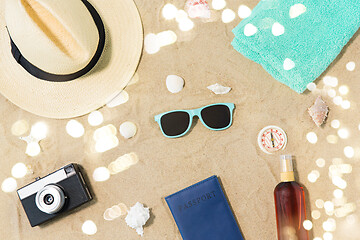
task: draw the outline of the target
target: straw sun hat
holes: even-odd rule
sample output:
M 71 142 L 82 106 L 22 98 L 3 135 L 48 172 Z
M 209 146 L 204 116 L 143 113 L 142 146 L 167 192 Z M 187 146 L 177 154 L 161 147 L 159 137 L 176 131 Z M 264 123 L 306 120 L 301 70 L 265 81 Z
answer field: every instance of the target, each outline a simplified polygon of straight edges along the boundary
M 133 0 L 3 0 L 0 6 L 0 93 L 18 106 L 32 113 L 42 116 L 53 118 L 69 118 L 83 115 L 102 106 L 114 97 L 127 85 L 136 70 L 142 50 L 143 38 L 143 32 L 140 16 Z

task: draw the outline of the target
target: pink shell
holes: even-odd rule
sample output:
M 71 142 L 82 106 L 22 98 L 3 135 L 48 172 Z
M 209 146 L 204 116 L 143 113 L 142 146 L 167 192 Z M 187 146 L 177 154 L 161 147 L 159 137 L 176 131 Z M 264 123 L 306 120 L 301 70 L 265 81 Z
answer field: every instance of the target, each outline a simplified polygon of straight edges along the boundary
M 185 8 L 190 18 L 210 18 L 210 14 L 211 15 L 209 6 L 206 0 L 188 0 L 186 3 Z
M 322 99 L 320 96 L 315 100 L 315 102 L 308 110 L 309 115 L 313 118 L 312 119 L 319 128 L 322 124 L 323 124 L 327 117 L 329 110 L 328 106 L 326 104 Z

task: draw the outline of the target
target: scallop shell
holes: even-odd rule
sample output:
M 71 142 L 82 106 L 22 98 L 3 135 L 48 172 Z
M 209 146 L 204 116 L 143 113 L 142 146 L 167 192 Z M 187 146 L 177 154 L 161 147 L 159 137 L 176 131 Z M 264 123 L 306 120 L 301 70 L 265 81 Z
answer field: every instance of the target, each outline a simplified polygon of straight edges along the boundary
M 318 127 L 319 127 L 323 124 L 327 117 L 329 110 L 328 106 L 327 105 L 320 96 L 315 100 L 315 102 L 308 110 L 309 115 L 313 118 L 312 119 Z
M 120 126 L 119 131 L 122 136 L 127 139 L 134 137 L 137 131 L 137 127 L 136 126 L 133 122 L 128 121 L 123 123 Z
M 168 90 L 172 93 L 177 93 L 181 91 L 183 89 L 184 85 L 184 79 L 176 75 L 168 75 L 166 79 L 166 85 Z

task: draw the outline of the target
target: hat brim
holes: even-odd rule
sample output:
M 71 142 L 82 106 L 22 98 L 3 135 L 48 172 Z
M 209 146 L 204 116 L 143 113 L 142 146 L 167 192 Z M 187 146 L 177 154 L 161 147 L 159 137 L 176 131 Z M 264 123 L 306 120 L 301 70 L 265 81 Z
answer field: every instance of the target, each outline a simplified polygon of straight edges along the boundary
M 128 84 L 135 72 L 142 52 L 143 44 L 143 30 L 140 16 L 136 6 L 133 0 L 88 0 L 98 12 L 105 26 L 106 36 L 105 49 L 99 61 L 96 65 L 90 72 L 79 78 L 68 82 L 52 82 L 41 80 L 31 75 L 16 62 L 11 53 L 10 42 L 6 29 L 6 24 L 4 18 L 5 3 L 1 4 L 0 17 L 0 93 L 16 105 L 25 110 L 34 114 L 41 116 L 60 119 L 77 117 L 88 113 L 103 106 L 124 88 Z M 37 43 L 33 43 L 35 47 Z

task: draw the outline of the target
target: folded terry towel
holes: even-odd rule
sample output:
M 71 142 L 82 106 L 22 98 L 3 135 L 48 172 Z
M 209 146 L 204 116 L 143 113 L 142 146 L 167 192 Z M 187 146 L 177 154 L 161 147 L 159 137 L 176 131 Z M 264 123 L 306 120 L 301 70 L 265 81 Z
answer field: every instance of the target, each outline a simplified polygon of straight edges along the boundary
M 232 44 L 235 49 L 250 59 L 260 64 L 277 80 L 287 85 L 298 93 L 302 93 L 306 89 L 307 85 L 316 79 L 330 64 L 333 61 L 360 26 L 360 5 L 359 0 L 262 0 L 254 9 L 250 17 L 243 20 L 233 31 L 235 37 Z

